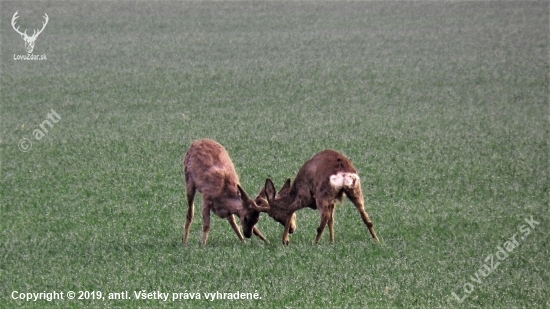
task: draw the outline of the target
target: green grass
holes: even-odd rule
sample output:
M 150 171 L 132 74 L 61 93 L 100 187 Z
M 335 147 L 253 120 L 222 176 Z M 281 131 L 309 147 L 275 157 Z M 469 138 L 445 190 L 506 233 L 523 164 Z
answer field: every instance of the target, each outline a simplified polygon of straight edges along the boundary
M 549 82 L 548 1 L 390 2 L 103 2 L 2 2 L 0 122 L 0 308 L 82 307 L 115 308 L 153 307 L 218 308 L 546 308 L 550 305 L 548 175 L 548 92 Z M 256 238 L 240 243 L 225 220 L 214 217 L 207 247 L 200 247 L 201 217 L 195 216 L 188 247 L 180 245 L 186 206 L 180 161 L 191 142 L 205 136 L 221 142 L 230 153 L 246 191 L 254 196 L 268 176 L 280 187 L 314 153 L 330 147 L 351 157 L 361 176 L 366 205 L 382 243 L 374 244 L 349 200 L 336 209 L 335 244 L 328 244 L 328 230 L 317 247 L 313 244 L 319 213 L 306 209 L 298 212 L 298 228 L 287 248 L 280 244 L 282 227 L 264 214 L 258 226 L 272 243 L 265 245 Z M 25 302 L 11 298 L 12 292 L 76 291 L 129 292 L 130 300 L 73 300 Z M 191 300 L 181 301 L 135 300 L 132 292 L 144 290 L 170 293 L 257 292 L 262 300 Z M 493 272 L 476 283 L 471 280 L 489 257 L 524 225 L 525 217 L 541 222 Z M 15 61 L 12 54 L 24 54 L 24 43 L 7 22 L 18 9 L 21 28 L 37 28 L 45 11 L 51 20 L 37 40 L 34 55 L 47 54 L 47 61 Z M 47 117 L 52 108 L 62 117 L 39 141 L 32 134 Z M 22 153 L 17 146 L 21 138 L 31 139 L 32 150 Z M 474 286 L 470 295 L 463 291 L 467 282 Z M 459 303 L 450 293 L 468 297 Z

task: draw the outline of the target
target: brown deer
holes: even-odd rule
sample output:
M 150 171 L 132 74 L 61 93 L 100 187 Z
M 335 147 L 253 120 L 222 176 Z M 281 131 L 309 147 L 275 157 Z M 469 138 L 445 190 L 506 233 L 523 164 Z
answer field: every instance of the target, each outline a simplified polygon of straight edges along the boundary
M 341 201 L 344 194 L 348 197 L 358 210 L 364 223 L 375 240 L 379 241 L 374 230 L 373 225 L 364 209 L 364 201 L 361 189 L 360 179 L 356 170 L 349 159 L 340 153 L 333 150 L 326 150 L 316 154 L 301 167 L 291 186 L 289 178 L 277 194 L 272 181 L 268 179 L 255 201 L 262 203 L 265 198 L 270 206 L 264 211 L 274 219 L 285 226 L 282 241 L 284 245 L 289 245 L 289 234 L 296 228 L 295 217 L 295 212 L 300 209 L 308 207 L 319 211 L 321 218 L 314 243 L 318 243 L 325 227 L 328 223 L 330 235 L 330 242 L 334 242 L 334 214 L 335 204 Z
M 266 211 L 269 206 L 266 201 L 260 198 L 256 199 L 261 205 L 250 199 L 239 183 L 239 179 L 229 155 L 222 145 L 210 139 L 202 139 L 192 143 L 184 158 L 183 165 L 185 180 L 188 209 L 182 242 L 187 245 L 189 230 L 194 214 L 194 197 L 197 190 L 201 194 L 203 201 L 202 208 L 203 230 L 201 245 L 206 245 L 210 226 L 210 212 L 227 219 L 240 240 L 244 240 L 233 215 L 237 215 L 242 225 L 245 237 L 250 239 L 252 232 L 265 242 L 268 242 L 255 225 L 259 220 L 260 212 Z

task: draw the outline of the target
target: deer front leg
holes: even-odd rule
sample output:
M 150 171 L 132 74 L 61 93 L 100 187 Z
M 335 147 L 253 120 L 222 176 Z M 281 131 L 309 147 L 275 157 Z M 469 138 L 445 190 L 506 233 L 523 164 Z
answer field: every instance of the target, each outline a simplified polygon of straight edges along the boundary
M 290 212 L 287 217 L 285 223 L 285 227 L 283 235 L 282 241 L 284 245 L 289 245 L 289 236 L 290 230 L 294 231 L 296 227 L 296 218 L 295 213 L 296 211 L 305 207 L 311 203 L 311 197 L 309 191 L 299 193 L 295 200 L 288 206 L 287 211 Z
M 285 223 L 285 225 L 282 240 L 283 245 L 289 245 L 289 233 L 292 221 L 293 215 L 290 215 Z
M 266 243 L 270 243 L 269 242 L 262 234 L 256 226 L 254 226 L 253 229 L 253 234 L 260 238 L 262 240 Z
M 184 228 L 184 233 L 182 238 L 182 242 L 184 245 L 187 244 L 188 240 L 190 226 L 192 222 L 194 215 L 194 201 L 195 189 L 193 185 L 192 184 L 188 184 L 186 189 L 187 193 L 187 198 L 188 208 L 185 225 Z
M 244 240 L 244 239 L 239 228 L 236 223 L 235 219 L 233 215 L 229 215 L 227 218 L 233 230 L 234 230 L 238 237 L 241 242 L 245 241 Z
M 205 246 L 207 241 L 208 235 L 210 228 L 210 209 L 209 207 L 205 205 L 202 210 L 203 227 L 203 231 L 201 243 L 204 247 Z
M 296 213 L 292 213 L 294 214 L 291 216 L 289 229 L 289 233 L 292 234 L 294 233 L 297 227 L 296 220 Z

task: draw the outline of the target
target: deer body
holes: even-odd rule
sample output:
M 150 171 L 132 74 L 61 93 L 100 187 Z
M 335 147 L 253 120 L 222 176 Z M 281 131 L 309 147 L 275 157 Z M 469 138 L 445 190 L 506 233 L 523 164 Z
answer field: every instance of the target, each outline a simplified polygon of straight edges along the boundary
M 212 212 L 218 216 L 227 219 L 240 240 L 244 240 L 239 228 L 236 223 L 233 215 L 237 215 L 242 225 L 245 236 L 250 239 L 252 232 L 265 242 L 268 242 L 255 225 L 258 221 L 262 208 L 249 198 L 239 184 L 239 179 L 229 155 L 222 145 L 210 139 L 204 139 L 193 142 L 185 156 L 183 163 L 188 209 L 182 242 L 186 244 L 188 240 L 189 229 L 194 215 L 193 201 L 196 191 L 201 193 L 203 201 L 202 210 L 203 226 L 202 245 L 206 244 L 210 227 L 210 213 Z M 267 204 L 267 202 L 257 199 L 261 203 Z
M 375 240 L 378 241 L 373 225 L 364 209 L 364 201 L 361 189 L 360 179 L 351 161 L 343 155 L 333 150 L 325 150 L 315 155 L 302 166 L 291 186 L 289 178 L 277 195 L 272 180 L 267 179 L 265 186 L 258 196 L 257 202 L 266 197 L 270 208 L 266 212 L 277 221 L 285 226 L 282 239 L 283 244 L 289 245 L 289 235 L 295 227 L 295 212 L 300 209 L 308 207 L 319 211 L 321 220 L 314 243 L 319 241 L 325 227 L 328 223 L 330 235 L 330 241 L 334 242 L 334 214 L 335 204 L 341 201 L 344 194 L 348 197 L 360 213 L 362 220 Z

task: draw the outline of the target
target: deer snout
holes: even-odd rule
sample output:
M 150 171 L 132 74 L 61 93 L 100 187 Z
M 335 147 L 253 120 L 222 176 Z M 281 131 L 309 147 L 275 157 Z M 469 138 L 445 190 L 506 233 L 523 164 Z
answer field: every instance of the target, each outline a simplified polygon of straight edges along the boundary
M 243 235 L 247 238 L 251 238 L 252 234 L 252 232 L 253 226 L 245 226 L 247 225 L 243 226 Z
M 25 42 L 25 48 L 27 52 L 28 53 L 32 53 L 34 48 L 35 42 L 33 41 L 28 41 L 30 42 Z
M 243 235 L 247 238 L 251 238 L 253 232 L 253 228 L 256 223 L 258 222 L 258 218 L 253 218 L 255 217 L 250 218 L 246 216 L 242 219 L 243 233 Z

